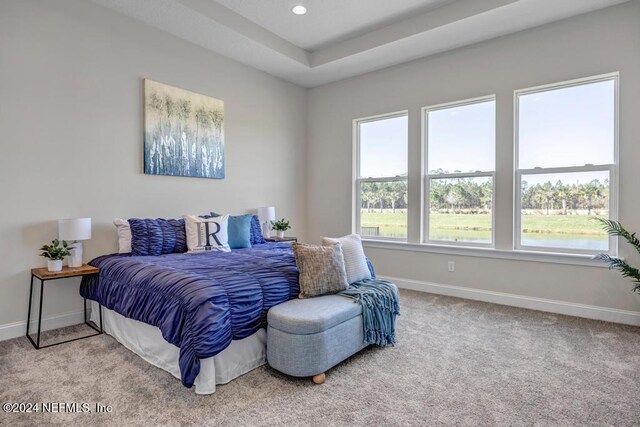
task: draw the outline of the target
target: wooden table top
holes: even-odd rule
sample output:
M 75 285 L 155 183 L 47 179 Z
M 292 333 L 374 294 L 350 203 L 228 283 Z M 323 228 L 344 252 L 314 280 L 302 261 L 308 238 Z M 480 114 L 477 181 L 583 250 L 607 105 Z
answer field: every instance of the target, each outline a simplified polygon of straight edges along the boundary
M 75 277 L 99 273 L 99 268 L 95 267 L 86 264 L 79 267 L 72 267 L 64 266 L 62 270 L 57 272 L 51 272 L 45 267 L 32 269 L 31 272 L 33 275 L 42 280 L 46 280 L 70 277 Z
M 297 237 L 290 236 L 286 236 L 281 238 L 276 236 L 272 236 L 270 237 L 265 237 L 264 240 L 270 242 L 284 242 L 297 241 Z

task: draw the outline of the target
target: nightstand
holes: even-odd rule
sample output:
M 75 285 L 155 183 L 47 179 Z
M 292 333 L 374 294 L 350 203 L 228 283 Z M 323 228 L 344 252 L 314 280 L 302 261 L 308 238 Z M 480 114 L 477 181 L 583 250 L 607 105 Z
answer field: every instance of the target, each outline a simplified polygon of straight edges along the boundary
M 79 277 L 90 275 L 99 274 L 99 268 L 88 265 L 83 265 L 80 267 L 69 267 L 65 266 L 61 271 L 55 272 L 51 272 L 46 268 L 36 268 L 31 270 L 30 292 L 26 335 L 36 349 L 46 348 L 52 346 L 95 336 L 103 333 L 102 322 L 102 315 L 101 304 L 99 306 L 100 330 L 93 325 L 87 321 L 86 298 L 84 300 L 83 313 L 84 311 L 84 323 L 91 327 L 97 333 L 52 344 L 40 346 L 41 325 L 44 287 L 44 283 L 48 281 L 66 278 Z M 30 325 L 34 278 L 40 280 L 40 298 L 39 308 L 37 337 L 35 342 L 29 334 Z
M 265 237 L 264 240 L 268 242 L 276 242 L 274 243 L 281 242 L 296 242 L 298 241 L 297 237 L 285 237 L 281 238 L 273 236 L 271 237 Z

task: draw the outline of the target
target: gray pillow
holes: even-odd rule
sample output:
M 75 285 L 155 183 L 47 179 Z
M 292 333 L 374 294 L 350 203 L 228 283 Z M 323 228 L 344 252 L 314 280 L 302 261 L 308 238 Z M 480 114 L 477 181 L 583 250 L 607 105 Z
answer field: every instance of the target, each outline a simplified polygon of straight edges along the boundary
M 315 246 L 296 243 L 293 243 L 293 250 L 296 262 L 299 272 L 299 279 L 300 291 L 299 298 L 308 298 L 328 294 L 336 293 L 347 289 L 348 285 L 342 249 L 342 245 L 339 243 L 328 246 Z

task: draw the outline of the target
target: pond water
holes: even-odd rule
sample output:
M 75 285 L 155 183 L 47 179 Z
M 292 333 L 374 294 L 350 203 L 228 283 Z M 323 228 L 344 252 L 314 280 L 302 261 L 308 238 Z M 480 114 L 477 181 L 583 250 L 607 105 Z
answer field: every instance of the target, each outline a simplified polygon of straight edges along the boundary
M 579 216 L 571 216 L 535 216 L 523 217 L 523 228 L 527 230 L 548 231 L 552 232 L 523 232 L 521 241 L 522 246 L 530 247 L 586 250 L 607 252 L 608 248 L 608 236 L 590 218 Z M 446 215 L 432 215 L 429 232 L 430 240 L 435 243 L 439 241 L 446 242 L 491 243 L 490 217 L 481 215 Z M 368 220 L 363 222 L 361 232 L 362 236 L 380 237 L 405 239 L 407 237 L 406 214 L 376 213 L 363 213 L 363 217 Z M 568 233 L 555 233 L 554 230 L 571 228 Z M 575 230 L 579 232 L 570 233 Z
M 522 246 L 545 247 L 563 249 L 573 249 L 599 251 L 608 251 L 608 237 L 604 235 L 567 234 L 563 233 L 523 233 L 521 240 Z M 489 231 L 454 230 L 431 229 L 430 236 L 433 241 L 457 242 L 480 243 L 491 243 L 491 235 Z
M 598 235 L 589 235 L 555 234 L 523 233 L 521 239 L 522 246 L 540 246 L 554 248 L 564 248 L 599 251 L 608 251 L 608 238 L 606 235 L 602 236 Z

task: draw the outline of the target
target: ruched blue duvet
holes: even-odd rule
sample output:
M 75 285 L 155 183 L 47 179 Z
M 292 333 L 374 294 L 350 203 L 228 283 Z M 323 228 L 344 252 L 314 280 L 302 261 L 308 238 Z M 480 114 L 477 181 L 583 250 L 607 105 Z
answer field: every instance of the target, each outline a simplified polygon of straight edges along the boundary
M 166 340 L 180 348 L 179 362 L 183 385 L 191 388 L 200 370 L 200 359 L 214 356 L 226 348 L 232 341 L 248 337 L 266 324 L 266 313 L 270 307 L 297 297 L 299 290 L 297 269 L 290 245 L 285 243 L 268 243 L 226 253 L 214 252 L 152 256 L 106 255 L 92 260 L 90 264 L 100 268 L 100 275 L 83 278 L 80 291 L 81 295 L 125 316 L 158 327 Z

